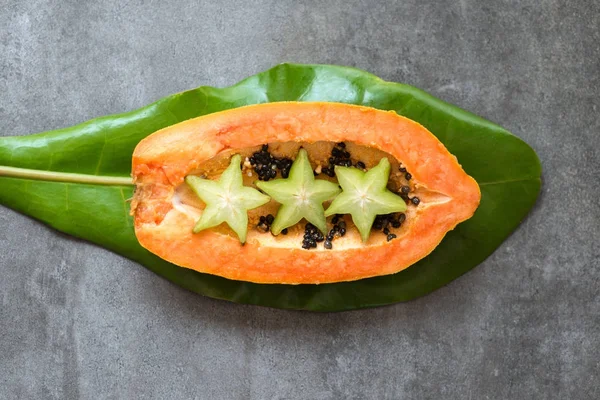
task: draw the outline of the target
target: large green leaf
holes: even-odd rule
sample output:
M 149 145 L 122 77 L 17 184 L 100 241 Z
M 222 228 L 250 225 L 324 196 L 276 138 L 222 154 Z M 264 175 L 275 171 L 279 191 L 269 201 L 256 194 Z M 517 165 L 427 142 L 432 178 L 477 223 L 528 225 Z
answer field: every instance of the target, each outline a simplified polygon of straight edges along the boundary
M 238 302 L 282 308 L 328 311 L 362 308 L 409 300 L 428 293 L 448 283 L 476 266 L 489 256 L 518 225 L 535 202 L 541 185 L 541 168 L 537 156 L 528 145 L 499 126 L 437 99 L 418 89 L 406 85 L 386 82 L 361 70 L 339 66 L 282 64 L 227 88 L 202 87 L 170 96 L 144 108 L 128 113 L 100 118 L 73 127 L 30 136 L 0 138 L 0 170 L 5 166 L 37 170 L 81 174 L 74 177 L 85 181 L 88 175 L 98 176 L 105 184 L 53 182 L 44 177 L 30 180 L 30 171 L 25 171 L 25 177 L 0 177 L 0 203 L 40 220 L 66 233 L 91 241 L 136 261 L 181 286 L 206 296 Z M 244 105 L 285 100 L 346 102 L 391 110 L 420 122 L 435 134 L 458 159 L 466 171 L 479 182 L 483 200 L 474 216 L 449 233 L 431 255 L 400 273 L 352 282 L 320 285 L 262 285 L 229 280 L 178 267 L 158 258 L 141 247 L 135 238 L 126 200 L 132 196 L 132 187 L 122 183 L 129 176 L 132 150 L 141 139 L 161 128 L 194 117 Z

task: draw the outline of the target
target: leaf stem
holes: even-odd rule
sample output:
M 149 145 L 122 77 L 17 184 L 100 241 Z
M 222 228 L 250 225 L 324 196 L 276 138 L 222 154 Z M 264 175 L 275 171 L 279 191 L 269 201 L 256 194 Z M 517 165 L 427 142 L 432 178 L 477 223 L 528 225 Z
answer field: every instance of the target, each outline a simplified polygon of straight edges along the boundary
M 133 185 L 132 179 L 128 177 L 124 177 L 102 176 L 83 174 L 49 171 L 4 166 L 0 166 L 0 177 L 8 177 L 30 179 L 35 180 L 54 181 L 68 183 L 80 183 L 102 185 L 112 185 L 116 186 L 125 185 Z

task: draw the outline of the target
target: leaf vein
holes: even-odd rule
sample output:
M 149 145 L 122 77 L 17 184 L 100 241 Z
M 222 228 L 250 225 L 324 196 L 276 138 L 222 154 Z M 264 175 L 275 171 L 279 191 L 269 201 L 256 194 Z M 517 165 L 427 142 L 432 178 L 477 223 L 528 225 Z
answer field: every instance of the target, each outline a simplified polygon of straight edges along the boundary
M 479 186 L 487 186 L 500 184 L 511 183 L 521 182 L 535 180 L 540 178 L 538 177 L 526 177 L 528 178 L 511 179 L 495 181 L 478 183 Z

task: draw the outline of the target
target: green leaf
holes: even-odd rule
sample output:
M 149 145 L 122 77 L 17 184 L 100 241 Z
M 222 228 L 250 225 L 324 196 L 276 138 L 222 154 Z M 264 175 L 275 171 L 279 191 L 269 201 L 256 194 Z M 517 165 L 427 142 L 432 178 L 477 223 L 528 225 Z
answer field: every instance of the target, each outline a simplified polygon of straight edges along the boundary
M 449 104 L 411 86 L 387 82 L 361 70 L 338 66 L 282 64 L 227 88 L 202 87 L 170 96 L 137 111 L 95 119 L 77 126 L 30 136 L 0 138 L 0 203 L 39 220 L 61 231 L 98 244 L 136 261 L 181 286 L 207 296 L 237 302 L 282 308 L 321 311 L 337 311 L 375 306 L 409 300 L 426 294 L 452 281 L 485 260 L 519 224 L 536 201 L 541 185 L 541 168 L 538 157 L 528 145 L 499 126 Z M 396 112 L 419 122 L 435 134 L 456 157 L 466 171 L 478 181 L 482 192 L 481 204 L 473 217 L 452 230 L 429 256 L 407 269 L 396 274 L 351 282 L 320 285 L 262 285 L 230 280 L 178 267 L 158 258 L 141 247 L 135 238 L 127 201 L 132 195 L 133 187 L 125 185 L 129 176 L 133 149 L 141 139 L 161 128 L 197 116 L 250 104 L 278 101 L 313 101 L 317 100 L 359 104 Z M 40 176 L 29 170 L 52 171 Z M 95 182 L 91 183 L 84 177 L 92 175 Z

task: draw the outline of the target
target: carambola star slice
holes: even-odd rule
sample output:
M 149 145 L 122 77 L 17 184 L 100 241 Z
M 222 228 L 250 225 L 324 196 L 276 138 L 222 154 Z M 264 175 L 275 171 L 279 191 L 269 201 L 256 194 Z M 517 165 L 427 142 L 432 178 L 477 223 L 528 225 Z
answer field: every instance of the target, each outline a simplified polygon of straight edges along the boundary
M 378 165 L 366 172 L 354 167 L 347 167 L 335 166 L 335 172 L 343 192 L 336 197 L 325 212 L 326 216 L 337 214 L 351 214 L 353 221 L 360 233 L 363 242 L 367 241 L 376 215 L 388 214 L 395 212 L 402 212 L 406 210 L 406 202 L 400 197 L 386 188 L 391 168 L 388 158 L 382 158 Z
M 281 205 L 271 226 L 272 233 L 277 235 L 284 229 L 296 224 L 303 218 L 313 224 L 325 235 L 327 229 L 326 222 L 322 203 L 336 196 L 340 191 L 339 186 L 332 182 L 315 178 L 306 150 L 300 149 L 296 159 L 292 164 L 288 178 L 269 181 L 255 181 L 256 186 L 265 192 Z
M 270 198 L 254 188 L 244 186 L 240 167 L 241 155 L 234 155 L 228 167 L 217 181 L 200 178 L 196 176 L 186 176 L 185 181 L 207 206 L 193 229 L 194 234 L 225 222 L 237 235 L 241 243 L 245 243 L 248 229 L 248 218 L 247 211 L 261 206 L 269 202 Z

